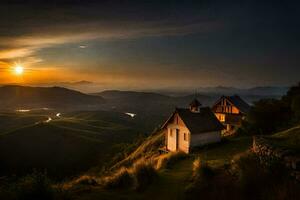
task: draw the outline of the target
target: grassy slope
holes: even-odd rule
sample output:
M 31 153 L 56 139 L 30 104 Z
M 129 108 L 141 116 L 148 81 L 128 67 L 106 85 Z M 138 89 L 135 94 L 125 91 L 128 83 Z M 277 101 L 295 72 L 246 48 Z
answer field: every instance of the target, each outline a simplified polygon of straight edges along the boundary
M 281 132 L 279 132 L 269 137 L 270 141 L 271 141 L 276 145 L 282 148 L 289 149 L 291 149 L 298 153 L 300 153 L 300 125 L 294 127 Z
M 240 136 L 236 137 L 232 137 L 227 139 L 221 143 L 216 145 L 208 146 L 202 149 L 195 153 L 195 156 L 200 156 L 201 160 L 205 160 L 211 165 L 216 167 L 230 162 L 234 156 L 245 151 L 249 149 L 249 148 L 252 144 L 252 138 L 249 136 Z
M 243 152 L 249 149 L 252 141 L 251 137 L 234 137 L 227 139 L 229 140 L 220 144 L 201 149 L 197 151 L 188 158 L 177 162 L 171 169 L 166 169 L 160 170 L 157 180 L 148 188 L 144 191 L 139 193 L 136 192 L 123 190 L 119 191 L 112 190 L 112 191 L 102 189 L 98 187 L 94 187 L 88 188 L 88 192 L 86 191 L 75 192 L 75 196 L 80 200 L 91 199 L 129 199 L 153 199 L 155 196 L 155 199 L 184 199 L 184 189 L 188 182 L 191 176 L 193 159 L 199 156 L 214 166 L 218 166 L 231 160 L 235 155 Z M 161 133 L 148 138 L 136 151 L 131 154 L 127 160 L 133 160 L 143 155 L 153 155 L 157 150 L 157 146 L 156 149 L 151 148 L 152 145 L 163 141 L 162 133 Z

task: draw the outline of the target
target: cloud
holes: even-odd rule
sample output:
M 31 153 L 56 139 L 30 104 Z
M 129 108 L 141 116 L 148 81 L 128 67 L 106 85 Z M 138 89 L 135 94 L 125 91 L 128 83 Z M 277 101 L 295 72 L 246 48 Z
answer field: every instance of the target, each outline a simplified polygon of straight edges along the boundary
M 0 59 L 10 59 L 23 58 L 29 56 L 34 56 L 39 50 L 53 46 L 71 43 L 77 43 L 95 40 L 115 40 L 146 37 L 177 36 L 198 33 L 204 33 L 219 29 L 222 25 L 220 22 L 210 21 L 187 23 L 177 23 L 166 21 L 159 21 L 138 23 L 130 21 L 114 22 L 114 23 L 99 21 L 82 24 L 77 24 L 48 27 L 41 26 L 39 31 L 17 36 L 8 37 L 10 36 L 0 37 L 0 49 L 5 49 L 0 51 Z M 86 45 L 80 45 L 79 48 L 86 48 Z
M 24 57 L 28 56 L 34 53 L 35 52 L 34 49 L 26 47 L 27 48 L 14 48 L 0 51 L 0 59 L 11 59 L 15 58 Z

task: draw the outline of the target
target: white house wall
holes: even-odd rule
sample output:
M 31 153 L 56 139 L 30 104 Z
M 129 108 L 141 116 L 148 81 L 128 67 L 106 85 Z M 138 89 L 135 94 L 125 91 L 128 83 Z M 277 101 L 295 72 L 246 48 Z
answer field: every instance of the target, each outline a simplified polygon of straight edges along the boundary
M 168 131 L 167 136 L 168 139 L 167 144 L 167 149 L 170 151 L 182 151 L 188 153 L 189 151 L 189 147 L 190 135 L 189 131 L 186 127 L 175 124 L 169 124 L 167 127 Z M 180 130 L 179 131 L 178 137 L 179 135 L 178 142 L 178 149 L 176 149 L 176 129 Z M 184 134 L 186 134 L 186 140 L 184 140 Z M 173 133 L 171 137 L 171 129 Z

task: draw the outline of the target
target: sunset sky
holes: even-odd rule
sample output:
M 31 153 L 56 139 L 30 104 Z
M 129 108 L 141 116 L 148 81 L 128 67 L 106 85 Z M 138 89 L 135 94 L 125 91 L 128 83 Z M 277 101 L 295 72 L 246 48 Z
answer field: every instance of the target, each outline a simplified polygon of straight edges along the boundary
M 74 0 L 62 1 L 14 0 L 0 3 L 0 84 L 6 84 L 15 83 L 29 85 L 58 85 L 64 83 L 84 81 L 85 84 L 93 84 L 95 90 L 106 89 L 175 88 L 216 86 L 221 85 L 226 86 L 245 87 L 273 85 L 287 86 L 300 81 L 300 19 L 299 4 L 286 1 L 266 1 L 274 3 L 260 3 L 263 1 L 243 1 L 243 3 L 229 3 L 229 1 L 176 1 L 106 1 Z M 13 68 L 17 65 L 22 65 L 25 71 L 21 74 L 16 74 Z

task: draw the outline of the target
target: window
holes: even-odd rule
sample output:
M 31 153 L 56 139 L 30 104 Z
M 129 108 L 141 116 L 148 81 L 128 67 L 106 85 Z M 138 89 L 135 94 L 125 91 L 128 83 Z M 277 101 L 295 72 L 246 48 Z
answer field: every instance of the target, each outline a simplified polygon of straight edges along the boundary
M 188 134 L 184 133 L 184 141 L 187 141 L 187 135 Z
M 170 137 L 173 137 L 173 132 L 171 128 L 170 131 Z

